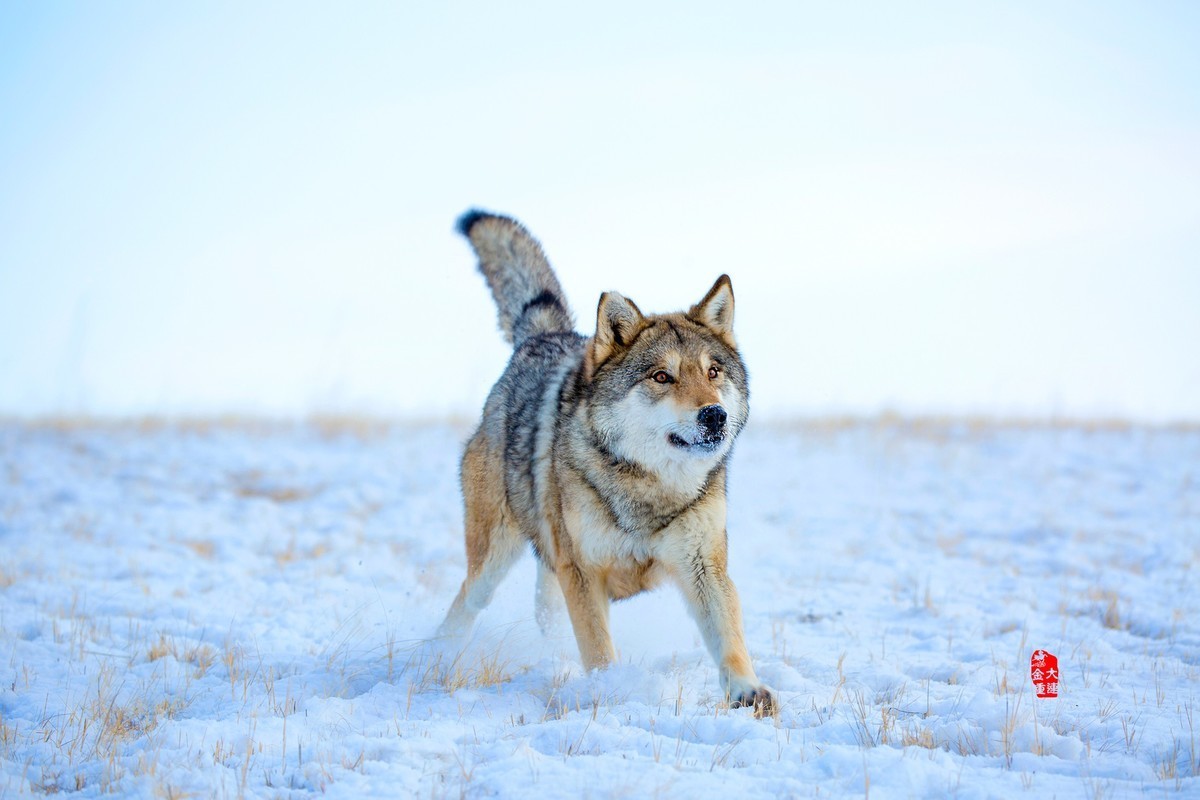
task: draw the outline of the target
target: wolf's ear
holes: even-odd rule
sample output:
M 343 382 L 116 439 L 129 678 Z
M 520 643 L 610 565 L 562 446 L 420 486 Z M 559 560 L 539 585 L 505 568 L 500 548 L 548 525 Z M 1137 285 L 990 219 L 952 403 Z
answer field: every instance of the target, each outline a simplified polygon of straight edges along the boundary
M 735 346 L 733 334 L 734 306 L 734 296 L 729 275 L 721 275 L 703 299 L 689 310 L 688 317 L 708 328 L 726 341 L 731 346 Z
M 645 325 L 645 319 L 634 302 L 616 292 L 607 292 L 601 295 L 598 307 L 596 332 L 593 342 L 593 354 L 594 364 L 598 366 L 620 350 L 628 347 Z

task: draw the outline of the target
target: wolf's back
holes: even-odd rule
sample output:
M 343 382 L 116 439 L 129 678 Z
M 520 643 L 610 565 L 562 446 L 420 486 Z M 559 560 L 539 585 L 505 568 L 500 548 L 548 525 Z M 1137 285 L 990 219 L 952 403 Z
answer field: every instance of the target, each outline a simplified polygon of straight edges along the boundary
M 510 218 L 477 210 L 469 210 L 458 219 L 457 228 L 471 243 L 478 257 L 478 269 L 484 275 L 498 308 L 499 324 L 505 340 L 518 347 L 529 337 L 541 334 L 573 331 L 574 324 L 561 287 L 539 244 L 520 223 Z

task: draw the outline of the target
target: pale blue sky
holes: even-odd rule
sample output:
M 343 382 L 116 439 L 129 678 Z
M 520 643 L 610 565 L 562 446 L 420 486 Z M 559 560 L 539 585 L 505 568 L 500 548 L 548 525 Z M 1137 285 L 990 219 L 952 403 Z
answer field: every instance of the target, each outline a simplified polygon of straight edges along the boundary
M 564 4 L 32 3 L 0 3 L 0 413 L 165 413 L 361 411 L 402 414 L 474 413 L 506 357 L 484 286 L 451 224 L 472 204 L 517 215 L 542 239 L 586 330 L 600 290 L 619 289 L 652 311 L 693 303 L 722 271 L 733 276 L 740 332 L 761 414 L 900 411 L 1200 418 L 1200 89 L 1200 5 L 1192 3 L 949 3 L 605 4 L 582 10 Z

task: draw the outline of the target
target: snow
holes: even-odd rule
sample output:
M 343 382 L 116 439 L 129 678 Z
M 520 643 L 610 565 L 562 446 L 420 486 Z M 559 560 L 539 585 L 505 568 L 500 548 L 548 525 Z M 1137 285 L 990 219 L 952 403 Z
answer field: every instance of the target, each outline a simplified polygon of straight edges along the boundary
M 763 720 L 720 703 L 715 669 L 680 601 L 670 588 L 615 605 L 612 624 L 621 662 L 603 673 L 583 672 L 569 631 L 544 638 L 533 621 L 534 564 L 528 557 L 513 571 L 467 643 L 429 641 L 465 573 L 456 467 L 467 425 L 428 423 L 0 423 L 0 795 L 65 791 L 138 797 L 463 796 L 614 797 L 635 796 L 1107 797 L 1200 795 L 1200 580 L 1200 432 L 1194 429 L 885 419 L 750 425 L 738 444 L 731 471 L 730 556 L 756 669 L 782 699 L 778 715 Z M 1029 677 L 1029 656 L 1040 647 L 1058 656 L 1063 676 L 1060 699 L 1036 700 Z

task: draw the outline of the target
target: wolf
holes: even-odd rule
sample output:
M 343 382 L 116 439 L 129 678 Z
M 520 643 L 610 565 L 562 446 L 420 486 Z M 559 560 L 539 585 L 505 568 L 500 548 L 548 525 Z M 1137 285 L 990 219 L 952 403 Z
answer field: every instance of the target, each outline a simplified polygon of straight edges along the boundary
M 728 574 L 726 518 L 727 465 L 733 444 L 748 418 L 747 372 L 733 335 L 734 299 L 730 278 L 722 274 L 703 298 L 685 312 L 647 315 L 630 299 L 614 291 L 600 295 L 594 336 L 577 334 L 563 291 L 538 241 L 516 219 L 472 209 L 459 218 L 456 229 L 470 241 L 497 306 L 501 333 L 513 346 L 512 358 L 486 400 L 480 425 L 466 445 L 461 467 L 468 572 L 438 632 L 453 637 L 466 633 L 528 541 L 537 558 L 536 616 L 544 631 L 564 602 L 585 668 L 604 668 L 617 658 L 609 630 L 609 601 L 627 598 L 669 580 L 679 588 L 718 668 L 721 686 L 730 705 L 770 714 L 775 696 L 756 676 L 745 645 L 738 594 Z

